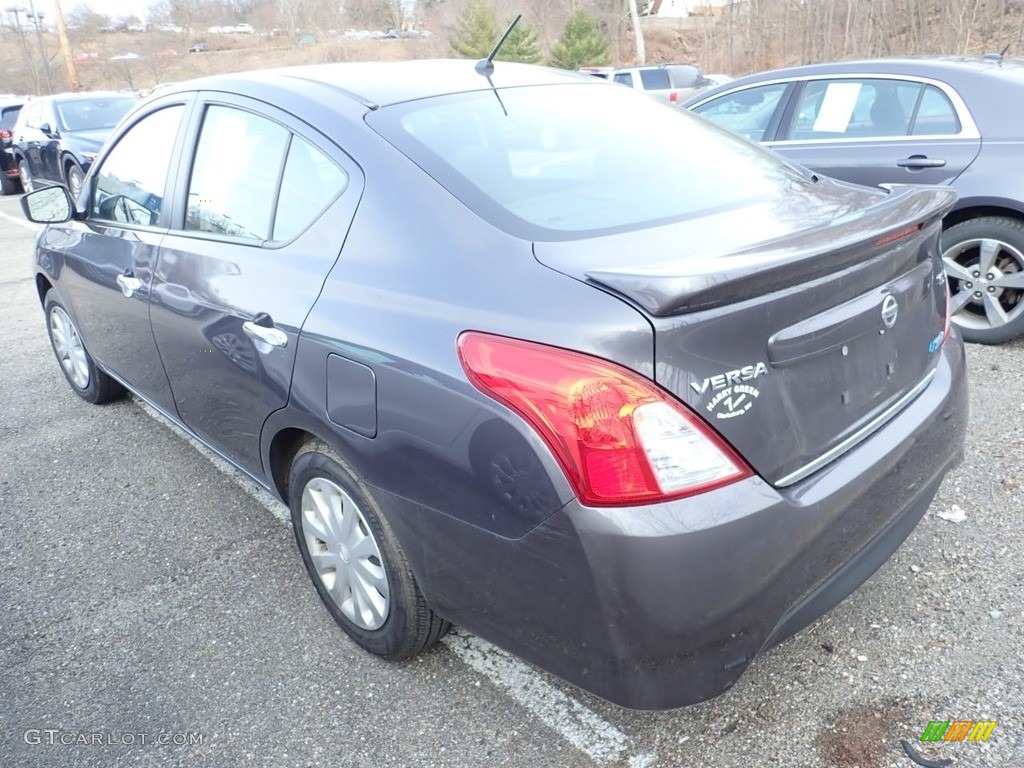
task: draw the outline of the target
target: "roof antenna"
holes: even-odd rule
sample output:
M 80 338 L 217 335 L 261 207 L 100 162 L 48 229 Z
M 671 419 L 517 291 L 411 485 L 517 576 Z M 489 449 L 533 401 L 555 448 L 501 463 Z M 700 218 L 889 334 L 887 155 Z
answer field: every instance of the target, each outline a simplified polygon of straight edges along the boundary
M 494 65 L 493 60 L 518 22 L 519 22 L 523 14 L 517 14 L 493 49 L 487 57 L 478 61 L 475 66 L 476 72 L 488 77 L 494 72 Z

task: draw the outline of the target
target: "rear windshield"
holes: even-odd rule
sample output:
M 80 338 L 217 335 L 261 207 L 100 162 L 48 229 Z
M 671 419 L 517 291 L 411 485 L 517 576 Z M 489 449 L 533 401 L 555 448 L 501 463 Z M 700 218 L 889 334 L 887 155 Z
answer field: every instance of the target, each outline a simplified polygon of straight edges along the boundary
M 669 72 L 665 69 L 660 68 L 656 69 L 640 69 L 639 72 L 644 90 L 666 90 L 672 87 L 669 77 Z
M 0 129 L 10 131 L 13 127 L 21 110 L 21 105 L 16 106 L 0 108 Z
M 531 240 L 568 240 L 677 221 L 761 200 L 795 184 L 806 183 L 807 176 L 769 152 L 711 124 L 625 88 L 595 82 L 591 84 L 541 86 L 457 94 L 399 104 L 368 113 L 367 122 L 477 214 L 511 234 Z
M 80 131 L 112 129 L 120 120 L 138 101 L 132 97 L 113 97 L 105 99 L 79 99 L 56 103 L 56 107 L 65 128 L 70 131 Z

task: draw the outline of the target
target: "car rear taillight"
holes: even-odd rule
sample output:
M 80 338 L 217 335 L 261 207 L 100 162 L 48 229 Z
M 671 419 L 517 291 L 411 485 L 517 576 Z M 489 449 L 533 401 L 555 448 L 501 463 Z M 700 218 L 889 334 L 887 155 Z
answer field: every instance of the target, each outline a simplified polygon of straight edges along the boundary
M 678 102 L 678 93 L 674 90 L 670 92 L 668 98 L 669 102 L 674 104 Z
M 753 472 L 727 444 L 684 405 L 650 381 L 616 364 L 576 352 L 526 341 L 469 331 L 458 337 L 458 353 L 465 372 L 475 387 L 523 417 L 553 451 L 582 503 L 597 506 L 649 503 L 698 494 L 750 476 Z
M 10 139 L 12 135 L 10 131 L 6 130 L 0 129 L 0 139 Z

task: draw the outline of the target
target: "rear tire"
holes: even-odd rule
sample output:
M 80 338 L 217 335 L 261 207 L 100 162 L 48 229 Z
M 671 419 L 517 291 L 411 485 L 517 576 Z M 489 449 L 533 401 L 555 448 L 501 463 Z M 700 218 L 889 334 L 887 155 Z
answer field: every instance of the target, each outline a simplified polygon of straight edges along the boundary
M 951 227 L 942 234 L 941 248 L 952 300 L 952 320 L 965 340 L 985 344 L 999 344 L 1024 334 L 1024 222 L 1006 217 L 989 216 L 967 220 Z
M 432 646 L 447 632 L 451 625 L 431 610 L 418 586 L 404 554 L 381 509 L 344 460 L 324 442 L 312 441 L 300 448 L 289 473 L 288 498 L 295 536 L 304 563 L 317 591 L 332 617 L 357 644 L 371 653 L 390 660 L 408 659 Z
M 74 391 L 85 401 L 94 404 L 101 404 L 121 398 L 125 393 L 124 388 L 97 367 L 85 348 L 74 323 L 55 291 L 51 289 L 44 298 L 44 308 L 47 324 L 47 329 L 53 350 L 63 373 Z

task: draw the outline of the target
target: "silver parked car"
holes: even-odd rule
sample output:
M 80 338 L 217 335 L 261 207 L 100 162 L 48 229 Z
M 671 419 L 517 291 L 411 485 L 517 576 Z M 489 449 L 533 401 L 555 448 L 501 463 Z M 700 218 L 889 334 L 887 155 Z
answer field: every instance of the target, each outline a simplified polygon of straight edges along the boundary
M 867 185 L 902 183 L 951 185 L 960 197 L 945 220 L 941 246 L 953 300 L 953 321 L 968 341 L 997 344 L 1024 334 L 1024 188 L 1019 181 L 1024 171 L 1024 60 L 991 56 L 978 58 L 930 57 L 833 63 L 766 72 L 732 81 L 689 100 L 684 106 L 815 171 L 836 178 Z

